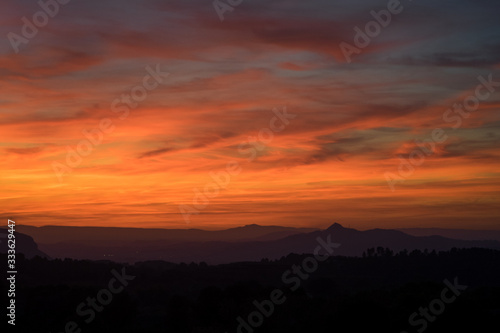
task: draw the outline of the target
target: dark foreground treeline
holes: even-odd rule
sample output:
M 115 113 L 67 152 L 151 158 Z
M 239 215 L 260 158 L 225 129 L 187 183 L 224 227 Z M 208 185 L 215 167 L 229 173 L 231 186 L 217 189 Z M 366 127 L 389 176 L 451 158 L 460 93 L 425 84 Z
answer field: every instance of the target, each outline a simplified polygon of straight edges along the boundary
M 365 258 L 331 257 L 315 266 L 311 256 L 293 254 L 276 261 L 263 260 L 257 263 L 238 263 L 215 266 L 203 264 L 172 264 L 164 262 L 143 262 L 131 266 L 114 263 L 66 260 L 24 259 L 20 254 L 17 258 L 18 273 L 16 284 L 16 327 L 8 326 L 9 331 L 26 332 L 138 332 L 232 332 L 386 332 L 481 332 L 498 331 L 500 314 L 500 251 L 480 249 L 455 250 L 438 253 L 424 253 L 418 252 L 393 254 L 389 251 L 380 248 L 367 250 Z M 1 280 L 2 292 L 6 295 L 8 287 L 4 269 Z M 453 287 L 454 291 L 444 282 L 446 278 Z M 6 255 L 1 255 L 1 261 L 7 262 Z M 8 320 L 3 310 L 3 324 Z

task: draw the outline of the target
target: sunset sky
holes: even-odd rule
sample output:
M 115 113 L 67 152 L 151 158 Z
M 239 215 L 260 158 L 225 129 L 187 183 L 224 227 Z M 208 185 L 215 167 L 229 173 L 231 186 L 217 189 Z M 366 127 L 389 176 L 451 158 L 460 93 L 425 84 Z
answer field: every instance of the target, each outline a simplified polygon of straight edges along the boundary
M 0 84 L 0 215 L 28 225 L 72 225 L 211 229 L 249 224 L 326 227 L 334 222 L 360 229 L 375 228 L 435 227 L 475 229 L 500 229 L 500 83 L 500 5 L 494 1 L 476 0 L 435 1 L 425 0 L 401 1 L 400 13 L 392 15 L 391 22 L 348 62 L 339 45 L 344 42 L 354 46 L 355 28 L 374 20 L 371 11 L 386 10 L 388 1 L 316 0 L 244 0 L 220 18 L 211 0 L 170 1 L 72 0 L 62 6 L 35 35 L 13 48 L 12 33 L 22 36 L 23 16 L 33 23 L 33 15 L 41 10 L 36 1 L 7 0 L 1 5 Z M 229 183 L 186 220 L 179 207 L 194 207 L 195 192 L 214 182 L 211 175 L 226 171 L 228 162 L 242 169 L 230 178 Z M 447 137 L 430 154 L 414 153 L 424 159 L 390 189 L 386 175 L 402 176 L 398 169 L 418 148 L 417 141 L 432 140 L 433 132 Z M 67 153 L 84 147 L 89 130 L 98 142 L 76 167 L 68 166 Z M 482 96 L 476 111 L 464 114 L 449 109 L 478 94 Z M 292 118 L 271 121 L 285 110 Z M 122 101 L 133 91 L 140 101 Z M 494 82 L 488 87 L 476 88 L 489 79 Z M 167 73 L 154 79 L 151 72 Z M 273 131 L 271 123 L 283 130 Z

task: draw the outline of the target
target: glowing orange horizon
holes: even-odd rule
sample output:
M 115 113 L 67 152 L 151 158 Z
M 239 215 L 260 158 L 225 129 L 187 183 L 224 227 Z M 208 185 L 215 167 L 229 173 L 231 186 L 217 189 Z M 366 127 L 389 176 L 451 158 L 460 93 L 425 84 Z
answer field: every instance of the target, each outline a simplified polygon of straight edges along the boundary
M 309 8 L 310 12 L 293 2 L 282 16 L 270 18 L 281 10 L 259 13 L 241 8 L 221 24 L 216 14 L 185 4 L 125 5 L 109 0 L 109 11 L 130 19 L 112 23 L 99 9 L 72 2 L 17 53 L 7 48 L 0 55 L 3 82 L 0 115 L 2 188 L 0 199 L 2 216 L 13 218 L 18 224 L 182 228 L 222 228 L 253 224 L 324 228 L 335 222 L 361 229 L 375 228 L 436 227 L 474 229 L 500 229 L 500 182 L 498 145 L 500 138 L 500 89 L 496 88 L 466 117 L 454 111 L 446 117 L 447 110 L 475 95 L 479 76 L 500 82 L 498 60 L 476 64 L 439 49 L 449 44 L 449 34 L 433 26 L 418 27 L 402 20 L 398 29 L 389 29 L 350 64 L 343 62 L 338 43 L 352 40 L 352 29 L 360 21 L 340 12 Z M 221 173 L 232 160 L 242 171 L 231 177 L 226 189 L 221 188 L 197 214 L 191 214 L 188 225 L 179 208 L 194 205 L 193 198 L 214 180 L 210 173 Z M 447 139 L 391 189 L 385 176 L 388 172 L 401 177 L 400 166 L 437 128 L 445 131 Z M 34 9 L 10 3 L 4 15 L 21 17 Z M 285 109 L 297 117 L 271 124 L 275 109 Z M 6 33 L 21 30 L 20 20 L 6 19 L 1 29 Z M 70 167 L 67 157 L 91 149 Z M 252 148 L 258 154 L 249 162 Z M 193 20 L 186 20 L 186 13 L 192 14 Z M 402 41 L 401 31 L 409 36 Z

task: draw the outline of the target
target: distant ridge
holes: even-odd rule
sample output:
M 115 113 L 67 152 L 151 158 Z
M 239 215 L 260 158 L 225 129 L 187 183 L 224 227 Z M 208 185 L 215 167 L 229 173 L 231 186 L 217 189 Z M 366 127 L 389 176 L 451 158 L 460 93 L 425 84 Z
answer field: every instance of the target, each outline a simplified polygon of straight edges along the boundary
M 215 264 L 243 261 L 259 261 L 264 258 L 278 259 L 291 253 L 312 253 L 317 244 L 317 237 L 326 239 L 330 237 L 332 242 L 342 244 L 335 251 L 335 255 L 354 256 L 361 256 L 363 252 L 369 248 L 385 247 L 397 252 L 404 250 L 413 250 L 444 251 L 453 248 L 481 248 L 500 249 L 500 241 L 460 240 L 437 236 L 413 236 L 398 230 L 386 229 L 374 229 L 363 231 L 344 227 L 338 223 L 334 223 L 325 230 L 271 226 L 261 226 L 254 224 L 218 231 L 207 231 L 196 229 L 143 229 L 121 228 L 71 227 L 26 227 L 21 230 L 33 237 L 43 251 L 53 257 L 98 260 L 107 259 L 117 261 L 132 262 L 151 260 L 162 260 L 175 263 L 184 262 L 205 262 Z
M 312 232 L 319 229 L 311 228 L 299 228 L 276 226 L 262 226 L 254 224 L 221 230 L 182 229 L 138 228 L 66 226 L 50 226 L 36 227 L 19 225 L 18 229 L 26 234 L 30 235 L 39 243 L 44 244 L 66 242 L 71 241 L 101 244 L 102 241 L 126 241 L 133 242 L 145 240 L 152 241 L 173 241 L 177 242 L 182 241 L 224 241 L 267 240 L 278 239 L 292 234 Z
M 32 258 L 38 256 L 45 258 L 49 257 L 44 253 L 38 249 L 38 246 L 35 242 L 32 237 L 15 231 L 14 233 L 15 237 L 15 249 L 16 253 L 20 253 L 24 254 L 28 258 Z M 8 229 L 0 228 L 0 253 L 8 253 L 9 248 L 8 245 L 8 234 L 9 236 Z
M 493 240 L 500 241 L 500 230 L 478 230 L 456 229 L 432 228 L 404 228 L 402 229 L 396 229 L 408 234 L 416 236 L 425 236 L 438 235 L 443 236 L 449 238 L 467 240 Z

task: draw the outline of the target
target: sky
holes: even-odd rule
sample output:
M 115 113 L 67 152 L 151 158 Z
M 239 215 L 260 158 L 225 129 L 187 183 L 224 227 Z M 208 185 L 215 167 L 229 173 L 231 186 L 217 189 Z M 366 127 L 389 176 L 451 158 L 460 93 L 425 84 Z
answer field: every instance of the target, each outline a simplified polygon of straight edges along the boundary
M 54 225 L 216 229 L 251 224 L 325 228 L 335 222 L 358 229 L 424 227 L 476 229 L 500 229 L 500 38 L 499 3 L 484 0 L 414 1 L 281 0 L 183 1 L 152 0 L 46 1 L 46 15 L 36 1 L 6 0 L 0 13 L 0 215 L 25 225 Z

